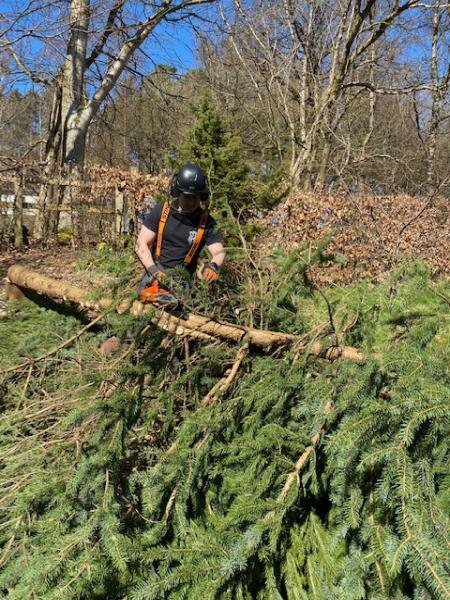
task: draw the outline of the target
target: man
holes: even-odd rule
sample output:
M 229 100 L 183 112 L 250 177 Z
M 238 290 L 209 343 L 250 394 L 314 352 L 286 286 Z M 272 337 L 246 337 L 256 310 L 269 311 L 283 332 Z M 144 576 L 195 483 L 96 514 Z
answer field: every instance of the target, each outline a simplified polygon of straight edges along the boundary
M 225 258 L 225 252 L 222 243 L 223 235 L 216 230 L 216 222 L 209 214 L 207 209 L 201 207 L 202 202 L 207 202 L 209 195 L 209 186 L 207 177 L 200 167 L 191 163 L 183 165 L 173 176 L 170 187 L 170 194 L 173 200 L 155 206 L 144 217 L 142 226 L 136 244 L 136 251 L 147 271 L 144 275 L 138 287 L 140 299 L 145 302 L 152 302 L 161 306 L 177 303 L 169 288 L 169 270 L 182 265 L 192 277 L 196 272 L 198 277 L 209 282 L 215 281 Z M 205 244 L 211 255 L 211 261 L 197 272 L 198 259 L 200 253 Z

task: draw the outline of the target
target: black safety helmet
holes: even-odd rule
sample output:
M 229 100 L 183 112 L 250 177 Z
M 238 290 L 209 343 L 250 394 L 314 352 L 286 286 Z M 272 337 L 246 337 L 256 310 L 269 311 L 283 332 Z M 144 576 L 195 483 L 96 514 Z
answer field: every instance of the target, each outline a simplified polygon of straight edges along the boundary
M 191 163 L 187 163 L 180 168 L 178 172 L 174 173 L 171 181 L 170 188 L 171 197 L 172 196 L 176 198 L 182 192 L 189 195 L 200 195 L 203 201 L 207 200 L 210 192 L 208 179 L 206 175 L 198 165 Z

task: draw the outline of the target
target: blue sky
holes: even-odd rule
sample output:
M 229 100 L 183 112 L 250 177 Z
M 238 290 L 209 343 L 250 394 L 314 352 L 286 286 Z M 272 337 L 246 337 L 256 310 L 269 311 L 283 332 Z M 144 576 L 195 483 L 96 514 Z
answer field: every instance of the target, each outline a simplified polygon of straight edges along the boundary
M 157 42 L 150 38 L 146 44 L 146 49 L 156 63 L 168 63 L 174 66 L 181 71 L 185 71 L 194 67 L 197 65 L 196 54 L 196 49 L 197 43 L 195 34 L 189 24 L 185 23 L 178 23 L 176 26 L 172 25 L 162 25 L 155 30 L 155 36 L 159 38 L 161 42 Z
M 182 21 L 174 24 L 162 22 L 142 46 L 149 58 L 148 60 L 140 53 L 135 54 L 139 61 L 137 67 L 140 72 L 147 74 L 151 72 L 156 64 L 167 63 L 175 66 L 180 73 L 197 66 L 196 49 L 197 43 L 195 34 L 188 21 Z M 51 53 L 43 61 L 50 60 L 49 72 L 55 72 L 57 62 L 63 59 L 64 45 L 54 37 L 55 42 L 30 38 L 25 39 L 22 43 L 21 54 L 27 58 L 29 66 L 35 60 L 46 54 L 46 48 L 51 48 Z M 28 4 L 29 0 L 0 0 L 0 32 L 5 29 L 8 21 L 1 19 L 2 15 L 11 15 Z M 38 18 L 35 14 L 25 26 L 32 27 L 37 23 L 41 26 L 40 34 L 49 34 L 45 20 L 41 14 Z M 25 92 L 32 84 L 26 76 L 17 76 L 13 82 L 13 87 Z M 130 6 L 137 20 L 145 18 L 141 2 L 131 2 Z M 62 31 L 61 22 L 50 23 L 54 14 L 50 11 L 48 15 L 48 27 L 59 33 L 58 26 Z M 206 15 L 212 10 L 209 6 L 201 7 L 202 12 Z M 97 0 L 97 7 L 105 7 L 101 0 Z M 203 23 L 196 21 L 197 27 L 201 27 Z M 55 59 L 60 52 L 60 59 Z M 96 5 L 94 0 L 90 5 Z M 136 64 L 134 60 L 129 65 Z

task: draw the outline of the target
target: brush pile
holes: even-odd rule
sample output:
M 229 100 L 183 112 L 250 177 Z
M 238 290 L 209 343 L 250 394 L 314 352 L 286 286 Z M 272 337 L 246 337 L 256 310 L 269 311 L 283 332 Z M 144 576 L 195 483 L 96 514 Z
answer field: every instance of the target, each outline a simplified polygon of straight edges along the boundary
M 345 255 L 346 260 L 330 265 L 319 274 L 322 283 L 329 284 L 333 281 L 349 283 L 365 277 L 375 278 L 387 272 L 397 265 L 399 256 L 415 258 L 420 255 L 434 276 L 450 274 L 450 215 L 448 198 L 441 197 L 379 196 L 312 194 L 302 193 L 292 195 L 265 216 L 261 216 L 254 221 L 265 230 L 259 242 L 263 248 L 275 244 L 287 249 L 302 246 L 330 233 L 334 234 L 330 248 L 333 252 Z
M 10 304 L 0 323 L 0 384 L 2 389 L 0 535 L 0 593 L 9 600 L 92 600 L 209 599 L 264 600 L 449 598 L 449 534 L 450 298 L 449 283 L 433 281 L 421 263 L 396 269 L 378 286 L 365 283 L 327 288 L 310 283 L 310 270 L 325 271 L 333 256 L 320 247 L 306 252 L 274 253 L 270 267 L 231 262 L 213 291 L 200 287 L 192 301 L 205 315 L 243 325 L 297 335 L 298 343 L 268 351 L 243 341 L 206 340 L 170 335 L 153 325 L 148 316 L 107 314 L 102 321 L 82 325 L 76 317 L 25 302 Z M 373 358 L 357 361 L 340 358 L 332 362 L 307 352 L 318 339 L 325 345 L 352 345 Z M 113 334 L 121 341 L 114 354 L 101 353 L 98 347 Z

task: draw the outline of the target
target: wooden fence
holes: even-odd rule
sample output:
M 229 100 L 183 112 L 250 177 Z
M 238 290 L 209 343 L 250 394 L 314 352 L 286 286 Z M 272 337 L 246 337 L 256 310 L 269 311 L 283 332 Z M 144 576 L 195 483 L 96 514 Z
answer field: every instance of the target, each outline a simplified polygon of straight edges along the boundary
M 111 169 L 111 177 L 106 169 L 87 181 L 64 178 L 47 179 L 35 172 L 29 172 L 24 168 L 16 168 L 13 173 L 0 173 L 0 246 L 14 245 L 20 248 L 24 243 L 24 238 L 34 236 L 38 219 L 46 218 L 52 222 L 59 238 L 78 240 L 83 242 L 106 241 L 116 241 L 124 234 L 133 234 L 138 220 L 138 214 L 150 203 L 154 193 L 165 188 L 167 178 L 146 176 L 135 172 L 125 172 Z M 48 193 L 43 197 L 40 193 L 43 187 Z

